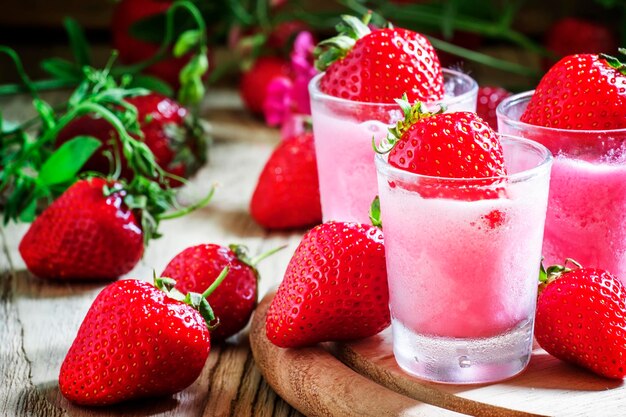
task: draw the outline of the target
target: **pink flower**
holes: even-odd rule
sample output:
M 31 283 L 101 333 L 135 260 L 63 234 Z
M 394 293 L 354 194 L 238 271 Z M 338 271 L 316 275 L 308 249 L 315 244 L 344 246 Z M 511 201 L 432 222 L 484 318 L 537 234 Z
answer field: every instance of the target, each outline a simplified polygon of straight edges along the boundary
M 264 106 L 264 111 L 267 124 L 271 126 L 280 126 L 284 138 L 287 133 L 298 133 L 304 131 L 311 113 L 308 86 L 311 79 L 317 72 L 314 66 L 313 50 L 314 46 L 314 40 L 311 33 L 303 31 L 296 37 L 291 55 L 291 78 L 283 77 L 278 77 L 272 80 L 268 86 L 267 94 Z

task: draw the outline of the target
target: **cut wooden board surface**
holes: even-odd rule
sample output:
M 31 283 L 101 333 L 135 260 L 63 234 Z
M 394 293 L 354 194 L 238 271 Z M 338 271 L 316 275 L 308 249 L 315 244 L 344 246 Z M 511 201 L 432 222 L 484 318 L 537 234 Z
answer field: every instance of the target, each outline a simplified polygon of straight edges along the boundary
M 461 414 L 432 406 L 393 392 L 355 372 L 339 361 L 321 346 L 301 349 L 283 349 L 275 346 L 267 339 L 265 329 L 265 316 L 273 295 L 271 292 L 263 300 L 255 311 L 252 321 L 250 333 L 250 342 L 255 361 L 269 385 L 285 400 L 308 417 L 326 417 L 330 416 L 353 417 L 397 417 L 430 416 L 438 417 L 457 416 Z
M 360 373 L 388 388 L 415 399 L 462 412 L 484 416 L 521 416 L 536 415 L 563 416 L 626 416 L 626 387 L 623 382 L 602 378 L 586 371 L 569 365 L 549 355 L 539 347 L 535 349 L 529 365 L 523 373 L 506 381 L 494 384 L 474 385 L 447 385 L 431 383 L 409 376 L 398 367 L 393 356 L 392 349 L 391 329 L 389 327 L 379 335 L 356 342 L 333 344 L 332 350 L 336 357 Z

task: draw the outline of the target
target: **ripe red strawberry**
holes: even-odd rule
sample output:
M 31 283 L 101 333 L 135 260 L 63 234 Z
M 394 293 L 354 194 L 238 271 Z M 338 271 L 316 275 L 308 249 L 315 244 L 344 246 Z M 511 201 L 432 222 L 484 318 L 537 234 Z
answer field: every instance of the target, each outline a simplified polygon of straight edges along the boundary
M 592 54 L 607 53 L 611 53 L 618 47 L 616 39 L 609 29 L 604 25 L 582 19 L 570 17 L 566 17 L 555 22 L 548 31 L 545 42 L 546 48 L 555 54 L 559 59 L 569 55 L 584 53 Z M 546 70 L 557 61 L 547 59 L 544 63 Z
M 500 102 L 511 95 L 511 93 L 503 88 L 494 86 L 481 86 L 478 91 L 476 114 L 481 118 L 493 129 L 497 129 L 497 122 L 496 109 Z
M 185 249 L 173 258 L 168 264 L 161 275 L 177 280 L 177 289 L 183 292 L 198 292 L 210 286 L 216 279 L 225 267 L 229 267 L 229 272 L 226 278 L 208 299 L 219 322 L 219 326 L 211 331 L 211 337 L 214 342 L 223 340 L 235 334 L 246 326 L 257 303 L 257 282 L 259 277 L 256 264 L 274 251 L 269 252 L 253 259 L 248 258 L 243 246 L 231 245 L 229 248 L 213 244 L 202 244 Z
M 97 296 L 84 319 L 61 367 L 59 378 L 60 391 L 68 400 L 81 405 L 100 406 L 113 404 L 133 399 L 169 395 L 182 390 L 195 381 L 202 371 L 210 350 L 209 328 L 214 318 L 203 294 L 191 294 L 186 298 L 171 288 L 175 284 L 167 280 L 156 279 L 158 288 L 146 282 L 137 280 L 122 280 L 109 285 Z
M 239 89 L 240 95 L 247 109 L 252 112 L 258 114 L 263 114 L 263 105 L 266 98 L 268 85 L 275 77 L 288 75 L 290 68 L 289 62 L 283 59 L 275 57 L 261 57 L 256 60 L 251 68 L 243 73 L 240 82 Z
M 540 346 L 550 354 L 562 360 L 576 364 L 604 377 L 620 379 L 626 377 L 626 298 L 626 289 L 618 278 L 601 269 L 587 268 L 565 269 L 561 267 L 548 268 L 548 284 L 538 298 L 535 325 L 535 336 Z
M 143 254 L 144 238 L 140 221 L 124 202 L 125 191 L 117 188 L 121 184 L 108 182 L 101 177 L 78 181 L 49 206 L 32 224 L 20 243 L 19 250 L 29 270 L 36 276 L 47 279 L 70 280 L 90 279 L 97 280 L 112 280 L 130 271 L 138 262 Z
M 552 67 L 541 80 L 520 120 L 533 125 L 564 129 L 589 130 L 619 129 L 626 127 L 626 65 L 615 58 L 604 55 L 580 54 L 565 57 Z M 625 49 L 620 49 L 621 53 L 626 53 Z
M 333 96 L 356 101 L 386 103 L 393 103 L 395 99 L 406 93 L 411 102 L 420 101 L 430 102 L 441 100 L 444 94 L 443 76 L 439 60 L 430 42 L 420 34 L 401 28 L 376 30 L 372 32 L 365 23 L 352 16 L 345 16 L 339 36 L 321 42 L 316 49 L 317 60 L 316 65 L 320 71 L 326 71 L 320 82 L 320 90 Z
M 111 23 L 111 27 L 113 47 L 118 51 L 121 61 L 128 64 L 134 64 L 150 58 L 159 51 L 160 41 L 150 42 L 139 39 L 132 34 L 131 29 L 134 24 L 145 19 L 165 13 L 172 4 L 173 0 L 120 0 L 114 9 Z M 163 80 L 176 89 L 180 87 L 179 73 L 189 60 L 191 56 L 187 55 L 179 58 L 172 57 L 156 63 L 146 68 L 145 72 L 153 75 Z
M 139 125 L 144 137 L 138 138 L 145 143 L 154 155 L 156 163 L 167 172 L 180 177 L 187 178 L 197 171 L 206 160 L 207 137 L 201 128 L 194 124 L 188 110 L 173 100 L 155 93 L 133 97 L 124 100 L 137 108 Z M 117 133 L 109 123 L 103 119 L 89 116 L 83 116 L 72 121 L 58 134 L 56 142 L 57 147 L 77 136 L 85 135 L 92 136 L 102 141 L 103 145 L 97 153 L 86 163 L 83 169 L 108 174 L 111 169 L 111 161 L 105 156 L 105 152 L 112 152 L 116 146 L 121 153 L 121 143 Z M 122 160 L 122 178 L 129 179 L 133 176 L 126 163 Z M 170 185 L 174 186 L 181 185 L 178 181 L 169 180 Z M 111 139 L 116 141 L 115 147 L 110 143 Z
M 317 169 L 313 136 L 310 132 L 283 140 L 274 151 L 267 162 L 260 176 L 250 203 L 250 211 L 252 216 L 258 224 L 268 229 L 281 229 L 300 228 L 320 223 L 322 219 Z
M 352 223 L 331 222 L 318 225 L 305 235 L 290 261 L 283 280 L 268 310 L 266 322 L 267 335 L 270 341 L 279 347 L 299 347 L 332 340 L 346 340 L 367 337 L 378 333 L 390 324 L 390 315 L 388 307 L 388 290 L 382 232 L 376 227 Z
M 420 102 L 413 107 L 404 99 L 398 101 L 405 115 L 405 120 L 398 125 L 397 134 L 390 134 L 387 139 L 391 148 L 384 150 L 389 152 L 388 161 L 390 165 L 403 170 L 424 175 L 453 178 L 481 178 L 502 176 L 506 175 L 501 144 L 497 135 L 483 120 L 474 113 L 468 112 L 441 113 L 435 114 L 422 112 Z

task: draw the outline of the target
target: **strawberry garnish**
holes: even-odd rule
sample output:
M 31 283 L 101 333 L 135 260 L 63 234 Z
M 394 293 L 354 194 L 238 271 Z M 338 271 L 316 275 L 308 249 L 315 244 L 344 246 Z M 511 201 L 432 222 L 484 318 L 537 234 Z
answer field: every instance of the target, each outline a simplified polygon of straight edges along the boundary
M 620 129 L 626 127 L 626 64 L 617 58 L 605 55 L 579 54 L 565 57 L 555 64 L 541 80 L 520 120 L 529 124 L 554 128 L 582 130 L 597 130 Z M 626 54 L 626 49 L 619 49 L 622 54 Z
M 269 308 L 266 321 L 267 336 L 271 342 L 280 347 L 298 347 L 331 340 L 346 340 L 367 337 L 378 333 L 390 324 L 386 268 L 382 232 L 376 227 L 351 223 L 329 222 L 315 227 L 305 235 L 289 263 L 285 275 Z
M 185 296 L 174 288 L 175 281 L 165 278 L 157 278 L 154 285 L 138 280 L 123 280 L 109 285 L 100 292 L 89 309 L 67 354 L 60 369 L 59 386 L 61 392 L 68 400 L 81 405 L 98 406 L 109 405 L 133 399 L 170 395 L 182 390 L 195 381 L 203 369 L 211 347 L 209 332 L 216 324 L 215 317 L 206 299 L 229 272 L 225 269 L 219 279 L 204 294 L 190 293 Z
M 213 244 L 202 244 L 185 249 L 174 257 L 168 264 L 161 275 L 174 279 L 177 283 L 177 289 L 183 292 L 199 292 L 213 284 L 224 268 L 229 267 L 228 276 L 212 294 L 207 299 L 221 324 L 211 331 L 211 338 L 213 342 L 224 340 L 240 331 L 248 322 L 257 303 L 258 284 L 259 274 L 256 266 L 259 262 L 283 247 L 275 249 L 253 258 L 248 257 L 246 247 L 239 245 L 232 245 L 225 247 Z
M 300 228 L 320 223 L 322 219 L 320 200 L 317 168 L 313 136 L 310 132 L 282 140 L 276 148 L 266 163 L 260 176 L 250 203 L 250 211 L 252 216 L 258 224 L 268 229 L 281 229 Z
M 572 268 L 557 265 L 550 267 L 542 277 L 543 282 L 537 305 L 535 324 L 535 336 L 540 346 L 550 354 L 562 360 L 578 365 L 604 377 L 622 379 L 626 374 L 626 346 L 624 342 L 626 335 L 626 290 L 621 281 L 607 271 L 596 268 L 583 268 L 577 264 Z
M 496 133 L 481 119 L 475 113 L 465 112 L 443 113 L 433 113 L 423 110 L 423 105 L 419 102 L 411 106 L 404 96 L 402 100 L 396 100 L 404 112 L 405 120 L 398 121 L 396 126 L 390 129 L 387 138 L 376 150 L 380 153 L 388 153 L 388 161 L 391 166 L 420 175 L 445 178 L 473 178 L 478 180 L 468 187 L 454 186 L 444 181 L 425 181 L 421 184 L 395 184 L 418 192 L 424 197 L 433 198 L 437 197 L 470 200 L 489 198 L 498 198 L 502 190 L 494 178 L 506 175 L 502 146 Z M 489 224 L 498 224 L 496 218 Z M 477 181 L 484 178 L 485 182 Z
M 339 36 L 324 41 L 318 44 L 315 53 L 317 57 L 316 66 L 321 71 L 327 71 L 320 81 L 320 90 L 334 96 L 355 101 L 385 103 L 393 103 L 395 99 L 406 93 L 411 102 L 418 101 L 431 102 L 441 100 L 444 94 L 443 76 L 439 60 L 430 42 L 420 34 L 402 28 L 388 28 L 372 31 L 367 25 L 370 15 L 366 15 L 363 22 L 352 16 L 342 16 L 343 22 L 338 26 Z

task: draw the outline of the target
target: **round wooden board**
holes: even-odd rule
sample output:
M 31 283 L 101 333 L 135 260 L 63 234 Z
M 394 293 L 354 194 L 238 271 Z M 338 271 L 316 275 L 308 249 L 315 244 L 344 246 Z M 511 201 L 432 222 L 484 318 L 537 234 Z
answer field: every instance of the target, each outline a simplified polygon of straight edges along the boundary
M 273 293 L 269 293 L 262 301 L 255 311 L 250 328 L 250 344 L 256 363 L 267 382 L 284 400 L 304 414 L 310 417 L 328 417 L 332 416 L 347 417 L 403 417 L 432 416 L 437 417 L 460 416 L 461 414 L 429 405 L 387 389 L 354 371 L 334 357 L 322 346 L 298 349 L 283 349 L 275 346 L 267 339 L 265 329 L 265 318 Z
M 257 364 L 268 383 L 284 399 L 304 414 L 311 417 L 324 416 L 366 417 L 423 415 L 428 416 L 468 415 L 491 416 L 626 416 L 626 387 L 623 382 L 605 379 L 557 360 L 539 348 L 535 349 L 528 368 L 518 376 L 500 383 L 479 385 L 450 385 L 430 383 L 407 375 L 396 365 L 391 348 L 391 329 L 386 330 L 374 337 L 348 343 L 331 343 L 305 349 L 282 349 L 270 344 L 265 332 L 265 315 L 274 293 L 270 293 L 262 301 L 256 311 L 252 321 L 250 336 L 252 350 Z
M 388 388 L 412 398 L 432 404 L 465 413 L 486 416 L 520 416 L 537 415 L 560 416 L 626 416 L 626 387 L 622 381 L 605 379 L 579 368 L 571 366 L 549 355 L 542 349 L 536 346 L 529 365 L 524 372 L 508 380 L 493 384 L 475 385 L 447 385 L 427 382 L 411 376 L 402 371 L 396 363 L 392 351 L 391 329 L 390 328 L 371 338 L 348 343 L 333 343 L 331 350 L 335 356 L 358 372 Z

